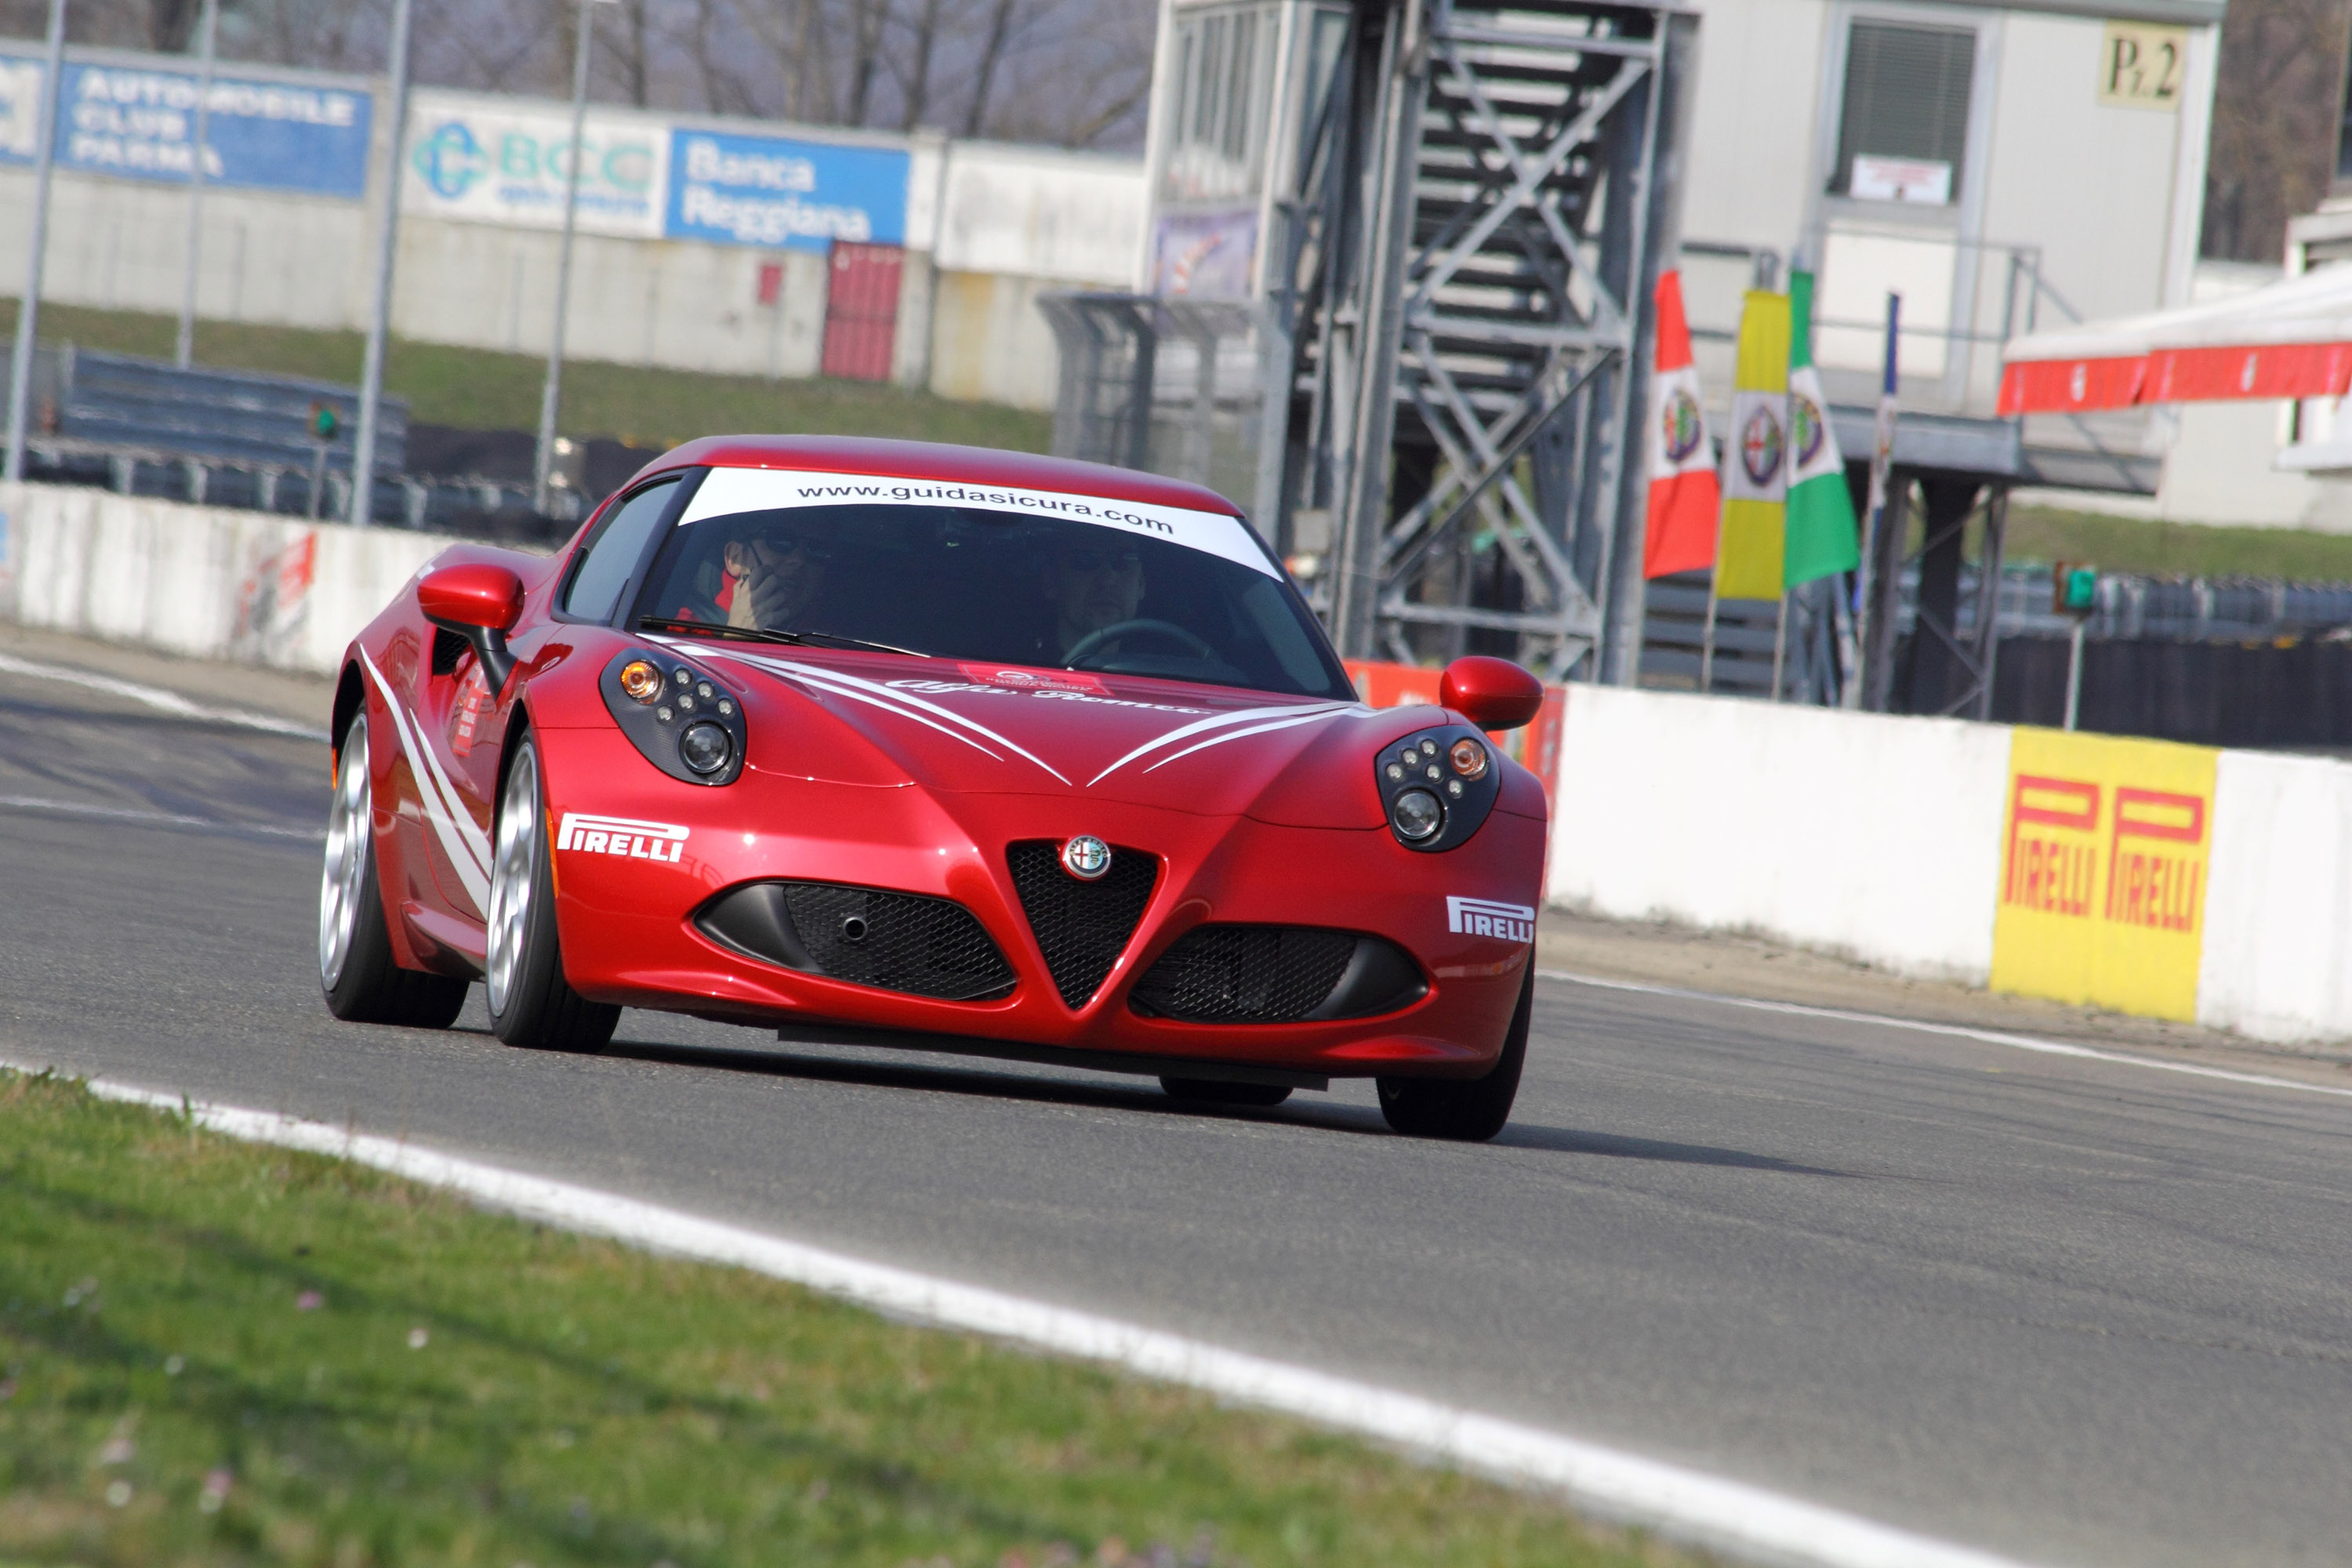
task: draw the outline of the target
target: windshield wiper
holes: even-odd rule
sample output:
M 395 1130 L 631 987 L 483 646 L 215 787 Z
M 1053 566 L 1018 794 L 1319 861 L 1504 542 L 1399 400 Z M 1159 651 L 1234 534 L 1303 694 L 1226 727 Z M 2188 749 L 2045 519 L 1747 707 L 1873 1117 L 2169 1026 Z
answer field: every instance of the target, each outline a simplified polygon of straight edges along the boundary
M 721 637 L 805 647 L 813 643 L 847 647 L 920 658 L 935 657 L 921 651 L 819 629 L 797 630 L 740 627 L 726 624 L 655 616 L 639 616 L 637 628 L 707 635 Z

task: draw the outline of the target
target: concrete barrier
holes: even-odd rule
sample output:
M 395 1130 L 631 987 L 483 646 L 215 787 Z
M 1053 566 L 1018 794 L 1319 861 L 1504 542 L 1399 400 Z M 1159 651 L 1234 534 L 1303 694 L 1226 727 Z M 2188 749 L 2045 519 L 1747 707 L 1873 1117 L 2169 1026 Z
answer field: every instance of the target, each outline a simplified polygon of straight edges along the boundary
M 398 530 L 360 530 L 241 510 L 126 497 L 93 489 L 37 485 L 0 486 L 0 611 L 20 624 L 88 635 L 194 657 L 331 674 L 347 642 L 425 562 L 457 541 Z
M 2216 817 L 2198 989 L 2198 1021 L 2274 1042 L 2352 1037 L 2352 764 L 2333 760 L 2223 751 L 2218 763 Z
M 1553 902 L 1618 919 L 1665 919 L 1709 929 L 1753 931 L 1909 973 L 1983 984 L 1990 971 L 2008 731 L 1953 721 L 1891 718 L 1721 698 L 1576 685 L 1570 689 L 1559 766 L 1548 888 Z

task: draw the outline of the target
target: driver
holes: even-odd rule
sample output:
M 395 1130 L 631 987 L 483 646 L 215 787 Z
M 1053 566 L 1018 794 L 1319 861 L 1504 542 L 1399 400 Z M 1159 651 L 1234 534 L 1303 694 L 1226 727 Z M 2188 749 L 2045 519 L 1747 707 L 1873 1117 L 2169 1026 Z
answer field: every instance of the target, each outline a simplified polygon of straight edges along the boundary
M 1133 619 L 1147 588 L 1140 555 L 1133 544 L 1108 533 L 1099 543 L 1069 544 L 1052 552 L 1046 558 L 1042 575 L 1043 594 L 1055 611 L 1055 623 L 1049 646 L 1059 661 L 1087 637 L 1103 629 Z
M 804 524 L 772 515 L 758 522 L 745 537 L 724 545 L 724 562 L 730 592 L 726 610 L 728 626 L 765 630 L 791 629 L 822 588 L 831 552 L 821 533 Z

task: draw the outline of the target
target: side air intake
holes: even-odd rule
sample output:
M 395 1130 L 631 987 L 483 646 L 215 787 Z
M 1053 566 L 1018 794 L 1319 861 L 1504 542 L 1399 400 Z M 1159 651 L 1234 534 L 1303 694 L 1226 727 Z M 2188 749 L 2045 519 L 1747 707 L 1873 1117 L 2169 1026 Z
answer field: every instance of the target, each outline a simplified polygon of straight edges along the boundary
M 1143 850 L 1114 847 L 1110 868 L 1097 880 L 1084 882 L 1061 869 L 1058 844 L 1034 839 L 1008 846 L 1008 858 L 1015 889 L 1060 995 L 1073 1011 L 1083 1007 L 1095 994 L 1126 947 L 1148 905 L 1160 871 L 1158 857 Z
M 1136 1011 L 1189 1022 L 1247 1024 L 1289 1023 L 1367 1016 L 1399 1010 L 1427 994 L 1419 969 L 1402 951 L 1380 938 L 1328 930 L 1248 925 L 1206 925 L 1185 934 L 1155 963 L 1129 993 Z
M 851 984 L 946 1000 L 979 1000 L 1008 994 L 1013 988 L 1014 973 L 976 917 L 952 900 L 888 889 L 813 882 L 761 881 L 733 889 L 702 910 L 694 921 L 705 936 L 754 959 Z

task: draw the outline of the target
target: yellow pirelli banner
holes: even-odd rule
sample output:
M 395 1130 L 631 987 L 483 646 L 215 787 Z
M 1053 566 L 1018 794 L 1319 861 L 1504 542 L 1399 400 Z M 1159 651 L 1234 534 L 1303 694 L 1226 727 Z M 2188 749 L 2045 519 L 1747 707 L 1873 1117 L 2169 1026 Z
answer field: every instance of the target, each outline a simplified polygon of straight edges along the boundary
M 2219 752 L 2188 745 L 2020 727 L 2013 730 L 1990 981 L 1993 989 L 2183 1021 L 2195 1018 Z

